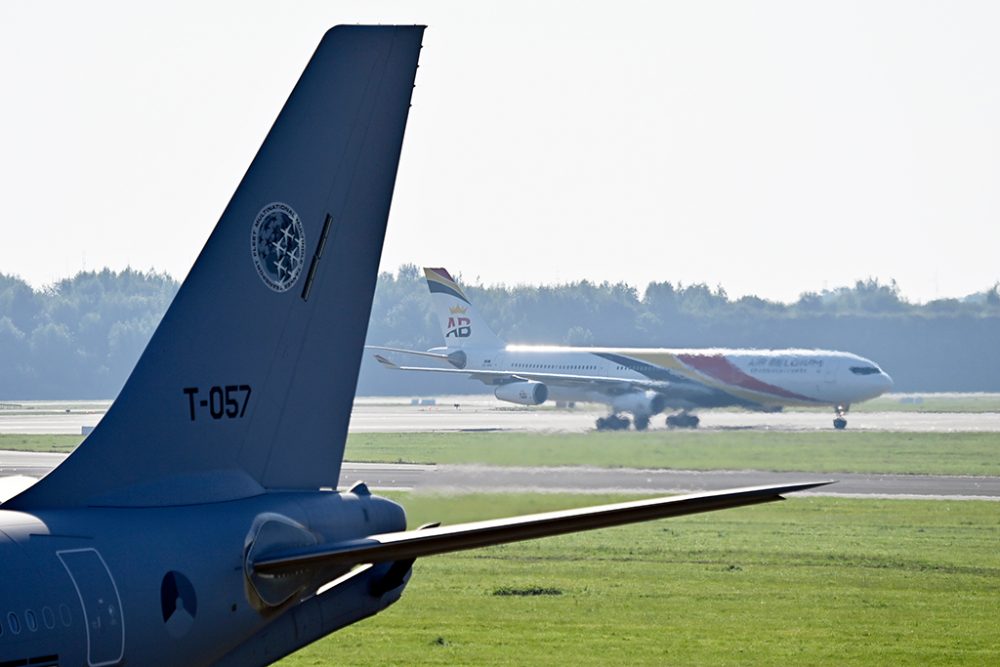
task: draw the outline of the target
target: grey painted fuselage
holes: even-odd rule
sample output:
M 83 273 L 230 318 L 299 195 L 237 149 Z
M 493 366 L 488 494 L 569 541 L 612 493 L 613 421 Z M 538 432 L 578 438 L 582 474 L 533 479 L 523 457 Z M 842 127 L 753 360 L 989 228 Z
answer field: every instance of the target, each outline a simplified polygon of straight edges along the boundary
M 380 497 L 328 492 L 272 492 L 240 501 L 184 507 L 142 508 L 96 508 L 17 512 L 0 510 L 0 555 L 5 581 L 0 599 L 0 643 L 4 660 L 39 660 L 53 655 L 52 665 L 116 665 L 127 656 L 131 665 L 195 665 L 216 663 L 283 615 L 289 604 L 271 606 L 260 603 L 245 574 L 247 549 L 267 531 L 268 521 L 278 521 L 292 531 L 293 525 L 326 541 L 342 541 L 406 528 L 402 507 Z M 350 595 L 350 604 L 342 604 L 340 616 L 312 617 L 307 610 L 296 610 L 296 623 L 314 625 L 320 636 L 383 608 L 398 598 L 406 581 L 400 581 L 387 590 L 372 584 L 384 578 L 387 565 L 364 572 L 360 596 L 357 589 L 332 588 L 324 607 L 337 596 Z M 278 630 L 270 648 L 265 636 L 242 648 L 274 660 L 290 650 Z M 310 583 L 332 581 L 345 572 L 320 570 L 310 574 Z M 321 594 L 313 604 L 319 610 Z

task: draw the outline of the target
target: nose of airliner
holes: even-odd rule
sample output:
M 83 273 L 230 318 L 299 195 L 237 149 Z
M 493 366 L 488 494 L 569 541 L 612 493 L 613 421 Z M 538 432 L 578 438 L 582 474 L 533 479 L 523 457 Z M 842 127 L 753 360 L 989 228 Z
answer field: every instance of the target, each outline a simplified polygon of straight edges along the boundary
M 890 375 L 883 370 L 878 377 L 880 385 L 881 392 L 885 393 L 889 391 L 894 387 L 894 383 Z

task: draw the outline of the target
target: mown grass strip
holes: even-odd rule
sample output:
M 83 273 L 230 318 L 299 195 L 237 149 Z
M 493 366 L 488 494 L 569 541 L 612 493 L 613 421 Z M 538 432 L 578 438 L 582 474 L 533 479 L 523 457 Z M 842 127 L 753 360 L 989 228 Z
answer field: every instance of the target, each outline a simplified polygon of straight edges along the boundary
M 783 471 L 972 475 L 1000 475 L 1000 434 L 983 432 L 923 433 L 848 431 L 844 432 L 775 432 L 749 431 L 677 431 L 558 434 L 532 433 L 440 433 L 386 434 L 353 433 L 349 435 L 346 456 L 351 461 L 435 463 L 475 463 L 509 466 L 575 466 L 689 469 L 694 470 L 727 469 L 753 469 Z
M 9 450 L 47 452 L 59 452 L 68 453 L 74 450 L 83 439 L 82 435 L 32 434 L 0 434 L 0 449 Z
M 287 666 L 330 664 L 439 665 L 544 665 L 555 664 L 710 665 L 783 664 L 812 665 L 975 665 L 1000 663 L 995 617 L 1000 599 L 1000 514 L 995 503 L 792 498 L 786 502 L 571 535 L 418 560 L 408 589 L 399 603 L 383 614 L 334 634 L 280 663 Z M 395 494 L 410 512 L 411 526 L 438 519 L 447 523 L 620 500 L 621 496 L 507 495 L 438 496 Z M 494 595 L 496 589 L 552 588 L 562 595 Z
M 474 463 L 508 466 L 576 466 L 689 469 L 753 469 L 781 471 L 969 475 L 1000 475 L 1000 434 L 985 432 L 930 433 L 849 431 L 845 432 L 773 432 L 751 430 L 743 431 L 675 431 L 599 433 L 350 433 L 345 454 L 348 461 L 463 464 Z M 83 438 L 77 435 L 0 435 L 0 449 L 71 452 Z

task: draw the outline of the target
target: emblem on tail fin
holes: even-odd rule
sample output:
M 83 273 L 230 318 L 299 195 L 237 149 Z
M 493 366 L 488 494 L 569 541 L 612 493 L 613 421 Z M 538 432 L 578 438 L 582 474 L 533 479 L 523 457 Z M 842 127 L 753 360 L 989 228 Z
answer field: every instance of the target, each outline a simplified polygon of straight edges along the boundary
M 279 293 L 289 290 L 297 281 L 303 267 L 305 252 L 305 236 L 303 226 L 297 213 L 288 205 L 280 202 L 274 202 L 261 209 L 254 222 L 251 232 L 251 253 L 257 272 L 266 286 Z

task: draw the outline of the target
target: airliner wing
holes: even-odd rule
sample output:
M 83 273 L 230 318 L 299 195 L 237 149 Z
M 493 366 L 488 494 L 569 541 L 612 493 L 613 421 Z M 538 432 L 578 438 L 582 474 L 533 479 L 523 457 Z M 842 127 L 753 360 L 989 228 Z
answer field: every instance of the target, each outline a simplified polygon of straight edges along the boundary
M 831 483 L 824 481 L 781 485 L 752 487 L 644 500 L 461 524 L 373 535 L 357 540 L 263 553 L 255 557 L 251 565 L 256 575 L 281 576 L 307 568 L 348 567 L 360 564 L 410 560 L 419 557 L 587 530 L 781 500 L 783 494 L 800 491 Z
M 499 384 L 519 380 L 534 380 L 555 386 L 581 386 L 588 385 L 595 389 L 611 394 L 623 393 L 627 391 L 642 390 L 667 391 L 671 386 L 669 382 L 637 379 L 620 379 L 604 376 L 524 371 L 513 372 L 507 371 L 483 369 L 467 370 L 463 369 L 408 366 L 399 365 L 376 353 L 375 358 L 381 365 L 392 370 L 417 371 L 463 375 L 472 379 L 476 379 L 488 384 Z

